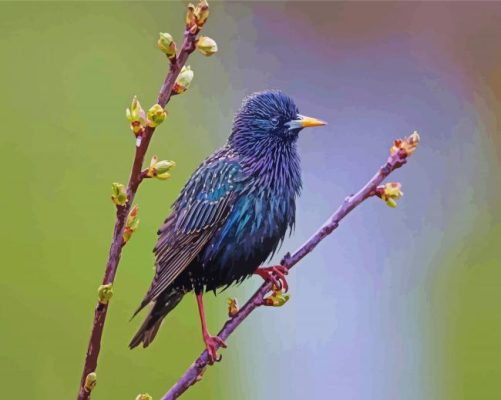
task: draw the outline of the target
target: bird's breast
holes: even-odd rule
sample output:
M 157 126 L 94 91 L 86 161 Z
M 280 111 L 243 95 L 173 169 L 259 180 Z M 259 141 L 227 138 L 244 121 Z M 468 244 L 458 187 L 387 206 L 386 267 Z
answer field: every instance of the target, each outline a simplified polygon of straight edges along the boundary
M 226 222 L 207 246 L 202 258 L 208 281 L 212 280 L 215 287 L 229 284 L 240 280 L 252 273 L 275 252 L 286 234 L 288 228 L 292 228 L 295 218 L 295 200 L 294 196 L 267 190 L 245 192 L 241 194 Z
M 206 245 L 197 262 L 202 265 L 207 289 L 212 289 L 239 281 L 251 274 L 277 250 L 288 229 L 293 227 L 295 220 L 295 200 L 301 187 L 299 160 L 293 147 L 286 152 L 269 152 L 264 157 L 251 159 L 240 159 L 242 173 L 234 181 L 234 200 L 231 211 L 212 239 Z

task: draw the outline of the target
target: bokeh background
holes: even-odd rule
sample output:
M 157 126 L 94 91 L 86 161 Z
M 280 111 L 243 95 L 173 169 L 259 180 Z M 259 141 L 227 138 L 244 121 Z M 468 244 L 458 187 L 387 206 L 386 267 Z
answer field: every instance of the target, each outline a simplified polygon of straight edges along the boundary
M 500 198 L 501 4 L 494 2 L 371 3 L 305 2 L 214 2 L 205 33 L 218 41 L 220 52 L 210 59 L 195 53 L 189 61 L 196 75 L 190 91 L 169 103 L 170 119 L 156 132 L 150 152 L 178 163 L 172 181 L 146 181 L 139 192 L 141 226 L 124 251 L 104 336 L 94 399 L 132 399 L 142 391 L 159 398 L 203 349 L 195 302 L 189 295 L 166 320 L 156 342 L 147 350 L 128 351 L 127 345 L 142 317 L 128 321 L 151 280 L 156 230 L 186 179 L 205 156 L 224 143 L 243 95 L 258 90 L 279 87 L 296 99 L 302 113 L 328 120 L 328 127 L 305 132 L 299 142 L 303 165 L 304 191 L 298 205 L 297 227 L 276 258 L 304 242 L 348 194 L 358 189 L 385 159 L 392 140 L 419 129 L 423 142 L 408 164 L 391 177 L 402 182 L 405 195 L 395 210 L 376 199 L 363 204 L 289 276 L 293 297 L 283 308 L 258 310 L 230 339 L 222 361 L 183 397 L 187 399 L 499 399 L 501 391 L 501 212 Z M 3 398 L 66 399 L 76 396 L 96 295 L 110 243 L 114 213 L 109 197 L 111 181 L 126 181 L 135 144 L 123 113 L 135 93 L 145 106 L 153 103 L 166 69 L 165 58 L 154 48 L 158 32 L 168 31 L 181 41 L 183 2 L 157 2 L 0 2 L 1 224 L 1 287 L 0 372 Z M 242 303 L 261 282 L 254 278 L 218 297 L 207 296 L 210 329 L 215 333 L 225 319 L 227 296 L 236 295 Z

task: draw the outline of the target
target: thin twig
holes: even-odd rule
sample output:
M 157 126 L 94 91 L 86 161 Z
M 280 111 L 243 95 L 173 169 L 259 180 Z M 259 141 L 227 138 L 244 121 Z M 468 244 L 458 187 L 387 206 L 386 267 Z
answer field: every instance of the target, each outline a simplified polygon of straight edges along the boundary
M 355 194 L 346 198 L 343 203 L 328 219 L 320 229 L 295 252 L 291 255 L 288 253 L 280 263 L 290 269 L 309 253 L 326 237 L 337 228 L 341 220 L 356 207 L 370 197 L 376 195 L 376 189 L 390 173 L 401 166 L 406 163 L 408 154 L 413 154 L 401 149 L 394 152 L 388 159 L 385 165 L 381 167 L 375 175 Z M 263 283 L 236 315 L 226 321 L 223 327 L 218 334 L 221 339 L 225 341 L 231 334 L 249 315 L 253 311 L 264 304 L 264 299 L 266 295 L 272 288 L 270 281 Z M 192 364 L 174 386 L 163 396 L 162 400 L 169 400 L 176 399 L 190 387 L 199 381 L 206 368 L 209 364 L 209 358 L 206 349 Z M 216 343 L 217 348 L 221 347 Z
M 134 197 L 143 178 L 142 167 L 147 150 L 155 128 L 148 126 L 144 128 L 139 146 L 136 146 L 135 155 L 127 187 L 128 202 L 123 206 L 117 206 L 116 219 L 113 236 L 102 284 L 112 284 L 116 274 L 124 243 L 123 238 L 127 217 L 133 203 Z M 85 400 L 90 398 L 91 391 L 86 389 L 85 382 L 88 375 L 96 370 L 101 344 L 101 339 L 109 305 L 97 302 L 92 328 L 79 389 L 78 400 Z M 197 33 L 192 33 L 187 29 L 184 35 L 184 40 L 178 56 L 171 61 L 169 69 L 157 99 L 157 103 L 164 107 L 169 102 L 176 79 L 189 56 L 195 49 Z

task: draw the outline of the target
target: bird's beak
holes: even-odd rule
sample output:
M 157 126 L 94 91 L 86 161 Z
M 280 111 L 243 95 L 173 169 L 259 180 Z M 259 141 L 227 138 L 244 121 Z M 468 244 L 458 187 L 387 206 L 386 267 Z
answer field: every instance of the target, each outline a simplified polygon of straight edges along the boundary
M 321 120 L 314 118 L 305 116 L 298 114 L 298 119 L 290 121 L 286 124 L 288 125 L 290 130 L 295 129 L 299 129 L 308 127 L 323 126 L 327 124 L 327 123 Z

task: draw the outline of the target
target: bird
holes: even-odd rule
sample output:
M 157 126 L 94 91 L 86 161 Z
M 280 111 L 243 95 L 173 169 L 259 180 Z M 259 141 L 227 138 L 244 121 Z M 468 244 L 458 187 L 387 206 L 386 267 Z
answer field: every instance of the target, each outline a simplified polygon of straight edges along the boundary
M 203 301 L 203 293 L 226 288 L 256 274 L 287 291 L 288 287 L 285 276 L 289 270 L 282 266 L 260 267 L 276 252 L 288 231 L 292 232 L 295 224 L 296 200 L 302 189 L 300 160 L 297 148 L 298 135 L 304 128 L 326 125 L 325 121 L 301 115 L 293 99 L 280 90 L 266 90 L 246 96 L 234 118 L 231 133 L 226 144 L 203 161 L 189 179 L 171 208 L 171 212 L 159 229 L 155 249 L 155 274 L 149 289 L 134 315 L 153 302 L 152 308 L 128 346 L 132 349 L 141 344 L 146 348 L 153 341 L 165 316 L 177 306 L 186 293 L 195 292 L 204 342 L 211 363 L 218 360 L 216 346 L 226 347 L 226 343 L 218 337 L 210 335 L 206 322 Z

